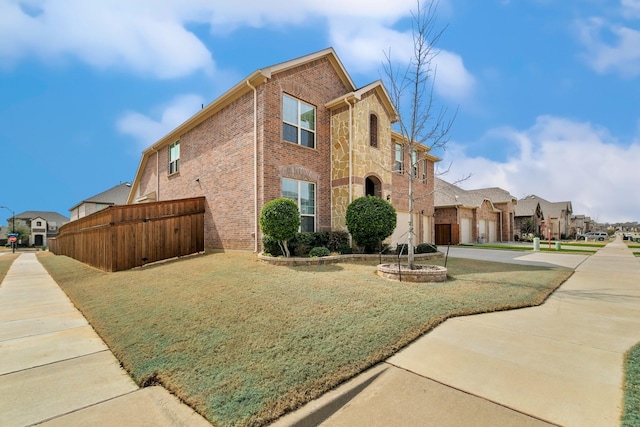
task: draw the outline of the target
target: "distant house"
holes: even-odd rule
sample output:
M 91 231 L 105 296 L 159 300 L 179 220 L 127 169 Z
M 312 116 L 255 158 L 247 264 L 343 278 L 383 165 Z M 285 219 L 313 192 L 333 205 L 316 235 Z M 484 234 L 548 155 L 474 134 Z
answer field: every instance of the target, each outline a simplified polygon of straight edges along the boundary
M 520 240 L 524 237 L 528 237 L 529 234 L 538 235 L 542 235 L 542 225 L 544 217 L 542 208 L 538 199 L 531 197 L 527 197 L 517 201 L 514 212 L 515 235 Z
M 297 203 L 301 216 L 301 231 L 346 231 L 346 208 L 356 198 L 369 195 L 389 200 L 396 207 L 399 227 L 391 238 L 393 245 L 407 240 L 405 225 L 408 221 L 407 173 L 415 178 L 413 189 L 416 197 L 414 225 L 415 243 L 433 242 L 433 209 L 434 162 L 441 160 L 430 154 L 427 146 L 416 144 L 415 153 L 409 153 L 407 141 L 391 128 L 399 116 L 382 81 L 377 81 L 357 88 L 333 49 L 324 50 L 255 71 L 143 152 L 128 200 L 129 204 L 205 196 L 206 200 L 204 220 L 205 247 L 260 251 L 263 239 L 257 222 L 264 204 L 278 197 L 289 197 Z
M 498 241 L 505 242 L 514 240 L 515 232 L 515 208 L 517 204 L 517 198 L 504 189 L 497 187 L 469 190 L 468 193 L 472 194 L 476 194 L 491 201 L 495 207 L 501 211 L 498 221 Z
M 571 233 L 571 229 L 572 203 L 569 201 L 555 202 L 551 202 L 536 195 L 530 195 L 518 201 L 518 205 L 526 206 L 529 208 L 538 204 L 543 217 L 540 225 L 539 234 L 546 238 L 559 239 L 567 238 Z M 524 218 L 522 215 L 520 218 Z
M 59 227 L 69 222 L 69 218 L 55 212 L 41 211 L 27 211 L 15 215 L 16 225 L 23 224 L 30 229 L 30 233 L 28 242 L 17 242 L 20 244 L 26 244 L 29 246 L 47 246 L 47 240 L 57 236 Z M 10 218 L 8 222 L 12 220 Z
M 502 215 L 502 211 L 496 207 L 490 199 L 486 197 L 479 191 L 468 191 L 435 177 L 435 192 L 434 196 L 435 214 L 434 220 L 435 224 L 435 241 L 439 245 L 477 242 L 481 243 L 498 241 L 498 225 Z
M 128 182 L 125 182 L 111 188 L 103 192 L 88 198 L 77 204 L 70 209 L 70 219 L 73 221 L 111 206 L 126 205 L 132 185 Z

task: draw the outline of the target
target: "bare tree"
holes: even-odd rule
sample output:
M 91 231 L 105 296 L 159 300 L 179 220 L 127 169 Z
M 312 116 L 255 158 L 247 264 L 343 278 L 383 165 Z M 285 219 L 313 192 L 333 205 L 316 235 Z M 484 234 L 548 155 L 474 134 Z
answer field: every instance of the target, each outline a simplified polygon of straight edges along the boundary
M 413 51 L 408 65 L 401 67 L 394 67 L 390 51 L 385 54 L 384 72 L 386 76 L 385 83 L 392 101 L 399 115 L 397 123 L 398 131 L 404 137 L 403 157 L 410 159 L 410 171 L 406 175 L 408 182 L 409 221 L 408 226 L 408 267 L 414 270 L 414 206 L 416 199 L 414 192 L 414 181 L 419 178 L 412 172 L 421 159 L 414 155 L 418 144 L 425 146 L 430 151 L 436 149 L 444 149 L 449 140 L 449 133 L 456 115 L 450 117 L 446 107 L 435 107 L 434 86 L 437 68 L 433 62 L 438 53 L 436 46 L 446 28 L 436 28 L 436 20 L 437 0 L 429 0 L 425 6 L 418 0 L 416 10 L 412 12 Z

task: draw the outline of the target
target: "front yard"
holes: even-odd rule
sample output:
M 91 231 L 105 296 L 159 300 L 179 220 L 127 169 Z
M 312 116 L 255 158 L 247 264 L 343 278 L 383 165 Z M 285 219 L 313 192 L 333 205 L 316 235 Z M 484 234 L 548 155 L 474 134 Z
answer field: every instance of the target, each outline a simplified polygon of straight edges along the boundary
M 137 383 L 144 385 L 160 383 L 203 415 L 215 425 L 263 425 L 384 359 L 449 317 L 539 304 L 571 274 L 572 270 L 500 264 L 450 258 L 447 265 L 453 280 L 438 284 L 411 284 L 386 281 L 375 275 L 375 263 L 339 264 L 309 267 L 279 267 L 259 262 L 250 253 L 230 252 L 204 255 L 118 273 L 104 273 L 66 257 L 40 252 L 39 259 L 105 341 Z

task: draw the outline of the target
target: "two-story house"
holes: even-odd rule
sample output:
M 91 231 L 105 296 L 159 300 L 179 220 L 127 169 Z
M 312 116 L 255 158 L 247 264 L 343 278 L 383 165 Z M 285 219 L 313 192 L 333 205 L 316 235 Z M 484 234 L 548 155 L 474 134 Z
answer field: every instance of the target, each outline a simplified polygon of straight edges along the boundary
M 48 239 L 56 237 L 60 226 L 69 222 L 68 218 L 55 212 L 43 211 L 27 211 L 15 215 L 16 225 L 22 224 L 30 229 L 30 234 L 27 242 L 17 242 L 20 244 L 25 244 L 38 247 L 47 246 Z
M 300 58 L 257 70 L 144 151 L 128 200 L 129 204 L 202 196 L 206 196 L 205 219 L 205 247 L 260 251 L 262 238 L 257 221 L 265 202 L 284 196 L 297 201 L 301 215 L 301 231 L 346 230 L 345 219 L 346 208 L 357 196 L 372 195 L 388 199 L 397 208 L 400 228 L 394 235 L 392 244 L 407 240 L 402 228 L 408 218 L 407 173 L 415 178 L 414 191 L 418 194 L 414 220 L 415 243 L 433 242 L 433 175 L 435 158 L 424 145 L 417 145 L 414 153 L 408 153 L 406 141 L 391 128 L 399 116 L 383 84 L 379 81 L 357 88 L 333 49 L 329 48 Z

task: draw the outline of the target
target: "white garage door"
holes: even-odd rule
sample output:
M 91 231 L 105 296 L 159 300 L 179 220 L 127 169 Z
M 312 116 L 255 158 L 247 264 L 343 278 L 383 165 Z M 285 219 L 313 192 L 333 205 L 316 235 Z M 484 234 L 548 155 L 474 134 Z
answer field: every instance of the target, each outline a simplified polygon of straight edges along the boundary
M 463 218 L 462 217 L 460 226 L 461 230 L 461 243 L 471 243 L 471 220 L 468 218 Z
M 489 221 L 489 242 L 495 242 L 497 241 L 496 226 L 496 221 Z

